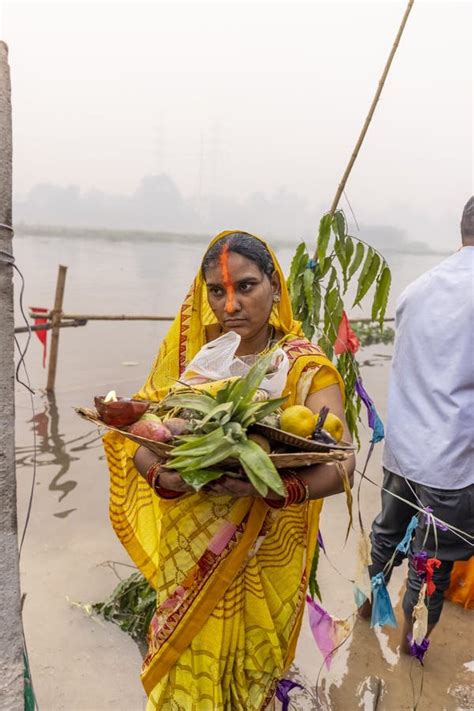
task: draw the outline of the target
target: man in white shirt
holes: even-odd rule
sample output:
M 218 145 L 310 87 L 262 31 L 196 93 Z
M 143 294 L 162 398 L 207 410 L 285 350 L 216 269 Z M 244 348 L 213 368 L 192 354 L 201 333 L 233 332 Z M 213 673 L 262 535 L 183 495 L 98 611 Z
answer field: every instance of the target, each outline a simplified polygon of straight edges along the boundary
M 436 589 L 428 600 L 428 634 L 439 620 L 454 561 L 467 559 L 473 554 L 474 514 L 474 196 L 464 207 L 461 223 L 462 248 L 453 255 L 409 285 L 399 298 L 396 315 L 396 336 L 390 383 L 386 434 L 383 458 L 384 488 L 422 508 L 431 507 L 434 516 L 472 536 L 465 541 L 452 532 L 426 524 L 427 518 L 421 514 L 408 557 L 409 567 L 403 606 L 405 616 L 401 649 L 409 653 L 412 628 L 412 615 L 425 577 L 417 572 L 420 551 L 425 550 L 429 558 L 437 558 L 441 563 L 434 571 L 433 579 Z M 372 524 L 372 576 L 383 571 L 395 552 L 415 511 L 412 507 L 386 492 L 382 492 L 382 510 Z M 394 564 L 399 565 L 405 556 L 397 550 Z M 362 616 L 368 616 L 370 604 L 361 609 Z

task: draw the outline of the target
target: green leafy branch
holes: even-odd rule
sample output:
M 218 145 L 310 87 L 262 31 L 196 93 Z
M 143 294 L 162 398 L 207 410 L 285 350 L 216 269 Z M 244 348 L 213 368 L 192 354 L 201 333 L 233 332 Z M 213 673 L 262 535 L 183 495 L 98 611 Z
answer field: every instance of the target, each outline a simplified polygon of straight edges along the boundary
M 305 242 L 299 243 L 292 261 L 288 281 L 293 310 L 296 318 L 301 321 L 304 333 L 310 340 L 318 333 L 318 343 L 330 359 L 334 359 L 334 347 L 338 336 L 339 328 L 345 307 L 344 298 L 351 283 L 356 279 L 356 293 L 352 306 L 360 306 L 371 288 L 375 286 L 371 306 L 371 319 L 378 323 L 382 332 L 391 283 L 391 272 L 386 260 L 380 252 L 359 238 L 349 235 L 343 210 L 338 210 L 333 215 L 329 213 L 323 216 L 320 222 L 314 256 L 311 258 Z M 346 385 L 346 416 L 351 433 L 358 439 L 357 423 L 360 410 L 360 402 L 355 391 L 355 380 L 358 374 L 358 367 L 352 353 L 346 352 L 339 356 L 337 365 Z

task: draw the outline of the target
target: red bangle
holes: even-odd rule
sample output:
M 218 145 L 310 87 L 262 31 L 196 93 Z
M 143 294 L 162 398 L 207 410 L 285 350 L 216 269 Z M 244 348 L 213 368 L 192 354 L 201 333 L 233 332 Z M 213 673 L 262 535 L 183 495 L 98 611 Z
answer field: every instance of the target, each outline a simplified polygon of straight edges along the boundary
M 265 499 L 266 503 L 272 508 L 278 509 L 287 507 L 296 504 L 304 504 L 309 498 L 309 486 L 291 471 L 290 471 L 282 477 L 282 479 L 286 492 L 285 498 L 276 500 L 272 499 Z
M 156 481 L 159 475 L 159 472 L 161 465 L 159 461 L 152 464 L 147 470 L 146 475 L 146 480 L 149 486 L 153 489 L 155 488 Z
M 149 485 L 158 496 L 163 499 L 173 499 L 178 498 L 184 494 L 184 492 L 179 492 L 164 488 L 159 485 L 159 477 L 161 466 L 162 466 L 160 462 L 154 462 L 148 469 L 146 475 L 146 480 Z

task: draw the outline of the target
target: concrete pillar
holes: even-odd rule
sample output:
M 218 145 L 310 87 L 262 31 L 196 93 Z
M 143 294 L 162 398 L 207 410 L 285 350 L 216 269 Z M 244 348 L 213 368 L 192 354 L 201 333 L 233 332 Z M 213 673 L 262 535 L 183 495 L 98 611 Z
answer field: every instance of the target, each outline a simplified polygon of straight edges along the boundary
M 12 225 L 12 150 L 11 93 L 7 45 L 0 41 L 0 314 L 0 537 L 0 708 L 12 711 L 23 711 L 24 706 L 23 693 L 22 623 L 21 616 L 17 526 L 15 462 L 14 454 L 14 323 L 13 300 L 13 269 L 5 253 L 12 254 L 12 232 L 1 225 Z

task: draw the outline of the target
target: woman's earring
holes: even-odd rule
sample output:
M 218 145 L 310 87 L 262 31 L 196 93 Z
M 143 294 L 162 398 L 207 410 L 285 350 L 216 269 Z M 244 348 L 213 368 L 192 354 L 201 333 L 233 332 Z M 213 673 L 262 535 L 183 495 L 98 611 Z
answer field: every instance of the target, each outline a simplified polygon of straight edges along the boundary
M 280 296 L 281 295 L 277 293 L 273 295 L 273 302 L 275 303 L 279 303 L 281 298 Z

